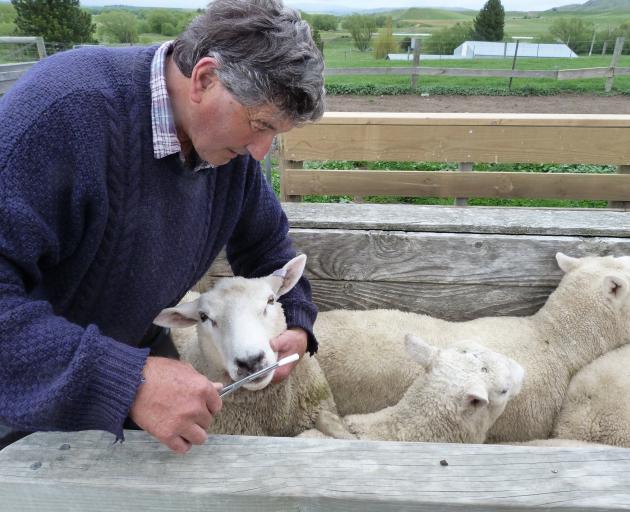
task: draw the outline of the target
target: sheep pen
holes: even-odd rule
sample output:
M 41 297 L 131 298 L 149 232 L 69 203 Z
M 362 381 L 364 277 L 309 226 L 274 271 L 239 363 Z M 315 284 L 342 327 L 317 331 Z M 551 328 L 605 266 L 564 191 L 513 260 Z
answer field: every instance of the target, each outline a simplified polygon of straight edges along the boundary
M 600 356 L 630 341 L 630 257 L 599 257 L 573 258 L 558 252 L 556 261 L 566 274 L 541 309 L 531 316 L 482 317 L 464 322 L 451 322 L 428 316 L 394 310 L 350 311 L 333 311 L 321 314 L 316 324 L 316 333 L 322 344 L 319 359 L 341 414 L 370 413 L 397 402 L 418 375 L 418 368 L 408 364 L 401 336 L 407 332 L 416 334 L 439 346 L 448 346 L 455 341 L 473 339 L 488 348 L 512 358 L 524 367 L 527 375 L 520 395 L 510 402 L 489 432 L 489 440 L 497 442 L 522 441 L 548 438 L 565 396 L 570 380 L 577 371 Z
M 8 509 L 66 511 L 69 505 L 64 496 L 73 495 L 73 507 L 94 511 L 106 491 L 109 508 L 127 511 L 130 503 L 157 510 L 184 508 L 189 511 L 252 510 L 271 511 L 287 509 L 392 511 L 401 510 L 528 510 L 536 508 L 583 511 L 627 510 L 630 502 L 630 450 L 607 447 L 544 447 L 483 444 L 392 442 L 213 435 L 186 457 L 175 456 L 143 432 L 125 431 L 126 443 L 114 445 L 110 435 L 97 432 L 33 434 L 0 452 L 0 492 Z M 492 315 L 529 315 L 539 309 L 562 277 L 552 255 L 559 251 L 579 257 L 630 254 L 630 213 L 620 211 L 427 207 L 413 205 L 327 204 L 294 203 L 285 205 L 296 247 L 309 256 L 305 273 L 312 285 L 314 299 L 320 310 L 396 308 L 458 321 Z M 217 259 L 198 291 L 232 273 L 224 258 Z

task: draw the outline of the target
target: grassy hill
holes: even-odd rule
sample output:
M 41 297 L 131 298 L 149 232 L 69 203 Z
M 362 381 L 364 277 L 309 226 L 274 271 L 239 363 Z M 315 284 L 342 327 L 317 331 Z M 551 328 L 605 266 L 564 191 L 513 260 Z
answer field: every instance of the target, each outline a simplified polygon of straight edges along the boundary
M 478 11 L 472 10 L 465 10 L 457 11 L 434 8 L 420 8 L 414 7 L 392 13 L 393 19 L 398 20 L 452 20 L 457 21 L 464 20 L 468 20 L 477 15 Z
M 630 0 L 589 0 L 583 4 L 571 4 L 553 9 L 556 11 L 584 12 L 585 11 L 591 12 L 596 11 L 630 11 Z

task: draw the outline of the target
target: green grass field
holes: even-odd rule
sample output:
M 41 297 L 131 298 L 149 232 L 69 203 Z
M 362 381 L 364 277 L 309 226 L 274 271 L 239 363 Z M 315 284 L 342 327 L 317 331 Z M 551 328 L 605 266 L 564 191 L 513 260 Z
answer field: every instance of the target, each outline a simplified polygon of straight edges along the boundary
M 397 94 L 414 93 L 410 88 L 410 76 L 348 75 L 327 77 L 326 84 L 333 93 Z M 507 94 L 507 78 L 487 78 L 434 76 L 434 77 L 421 77 L 418 92 L 461 94 L 479 93 L 486 94 Z M 371 52 L 360 52 L 354 48 L 350 36 L 342 34 L 325 39 L 324 53 L 327 67 L 411 67 L 411 62 L 376 60 Z M 603 94 L 605 81 L 601 78 L 559 81 L 551 79 L 518 78 L 513 80 L 512 94 L 541 94 L 576 93 Z M 611 55 L 595 55 L 575 58 L 518 58 L 515 68 L 525 70 L 548 70 L 608 67 L 612 59 Z M 488 69 L 511 69 L 512 58 L 497 59 L 426 60 L 421 62 L 421 66 L 447 68 Z M 630 94 L 630 76 L 615 77 L 614 88 L 615 93 Z M 619 60 L 619 67 L 630 67 L 630 55 L 622 55 Z

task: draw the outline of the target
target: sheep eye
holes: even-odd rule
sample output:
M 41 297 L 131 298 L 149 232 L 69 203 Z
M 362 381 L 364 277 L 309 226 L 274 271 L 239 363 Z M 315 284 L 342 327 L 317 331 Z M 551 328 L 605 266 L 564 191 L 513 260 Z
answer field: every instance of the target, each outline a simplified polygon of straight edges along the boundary
M 488 369 L 486 367 L 482 367 L 481 370 L 481 372 L 486 373 L 488 373 Z
M 270 296 L 267 302 L 268 305 L 273 305 L 275 302 L 275 298 L 274 296 Z
M 214 327 L 218 326 L 217 325 L 217 322 L 209 317 L 206 313 L 200 311 L 199 314 L 199 316 L 202 322 L 210 321 L 211 325 Z
M 502 389 L 501 392 L 501 394 L 506 394 L 508 391 L 508 389 Z

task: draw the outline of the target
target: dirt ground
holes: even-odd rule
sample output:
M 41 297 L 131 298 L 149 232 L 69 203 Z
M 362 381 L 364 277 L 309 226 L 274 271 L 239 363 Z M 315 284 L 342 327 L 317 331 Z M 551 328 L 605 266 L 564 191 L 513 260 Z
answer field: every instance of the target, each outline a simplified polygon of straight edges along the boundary
M 478 112 L 497 113 L 505 112 L 520 113 L 613 114 L 630 114 L 630 96 L 611 96 L 569 95 L 517 97 L 503 96 L 422 96 L 416 95 L 394 96 L 344 96 L 327 96 L 327 110 L 332 111 L 430 112 Z

